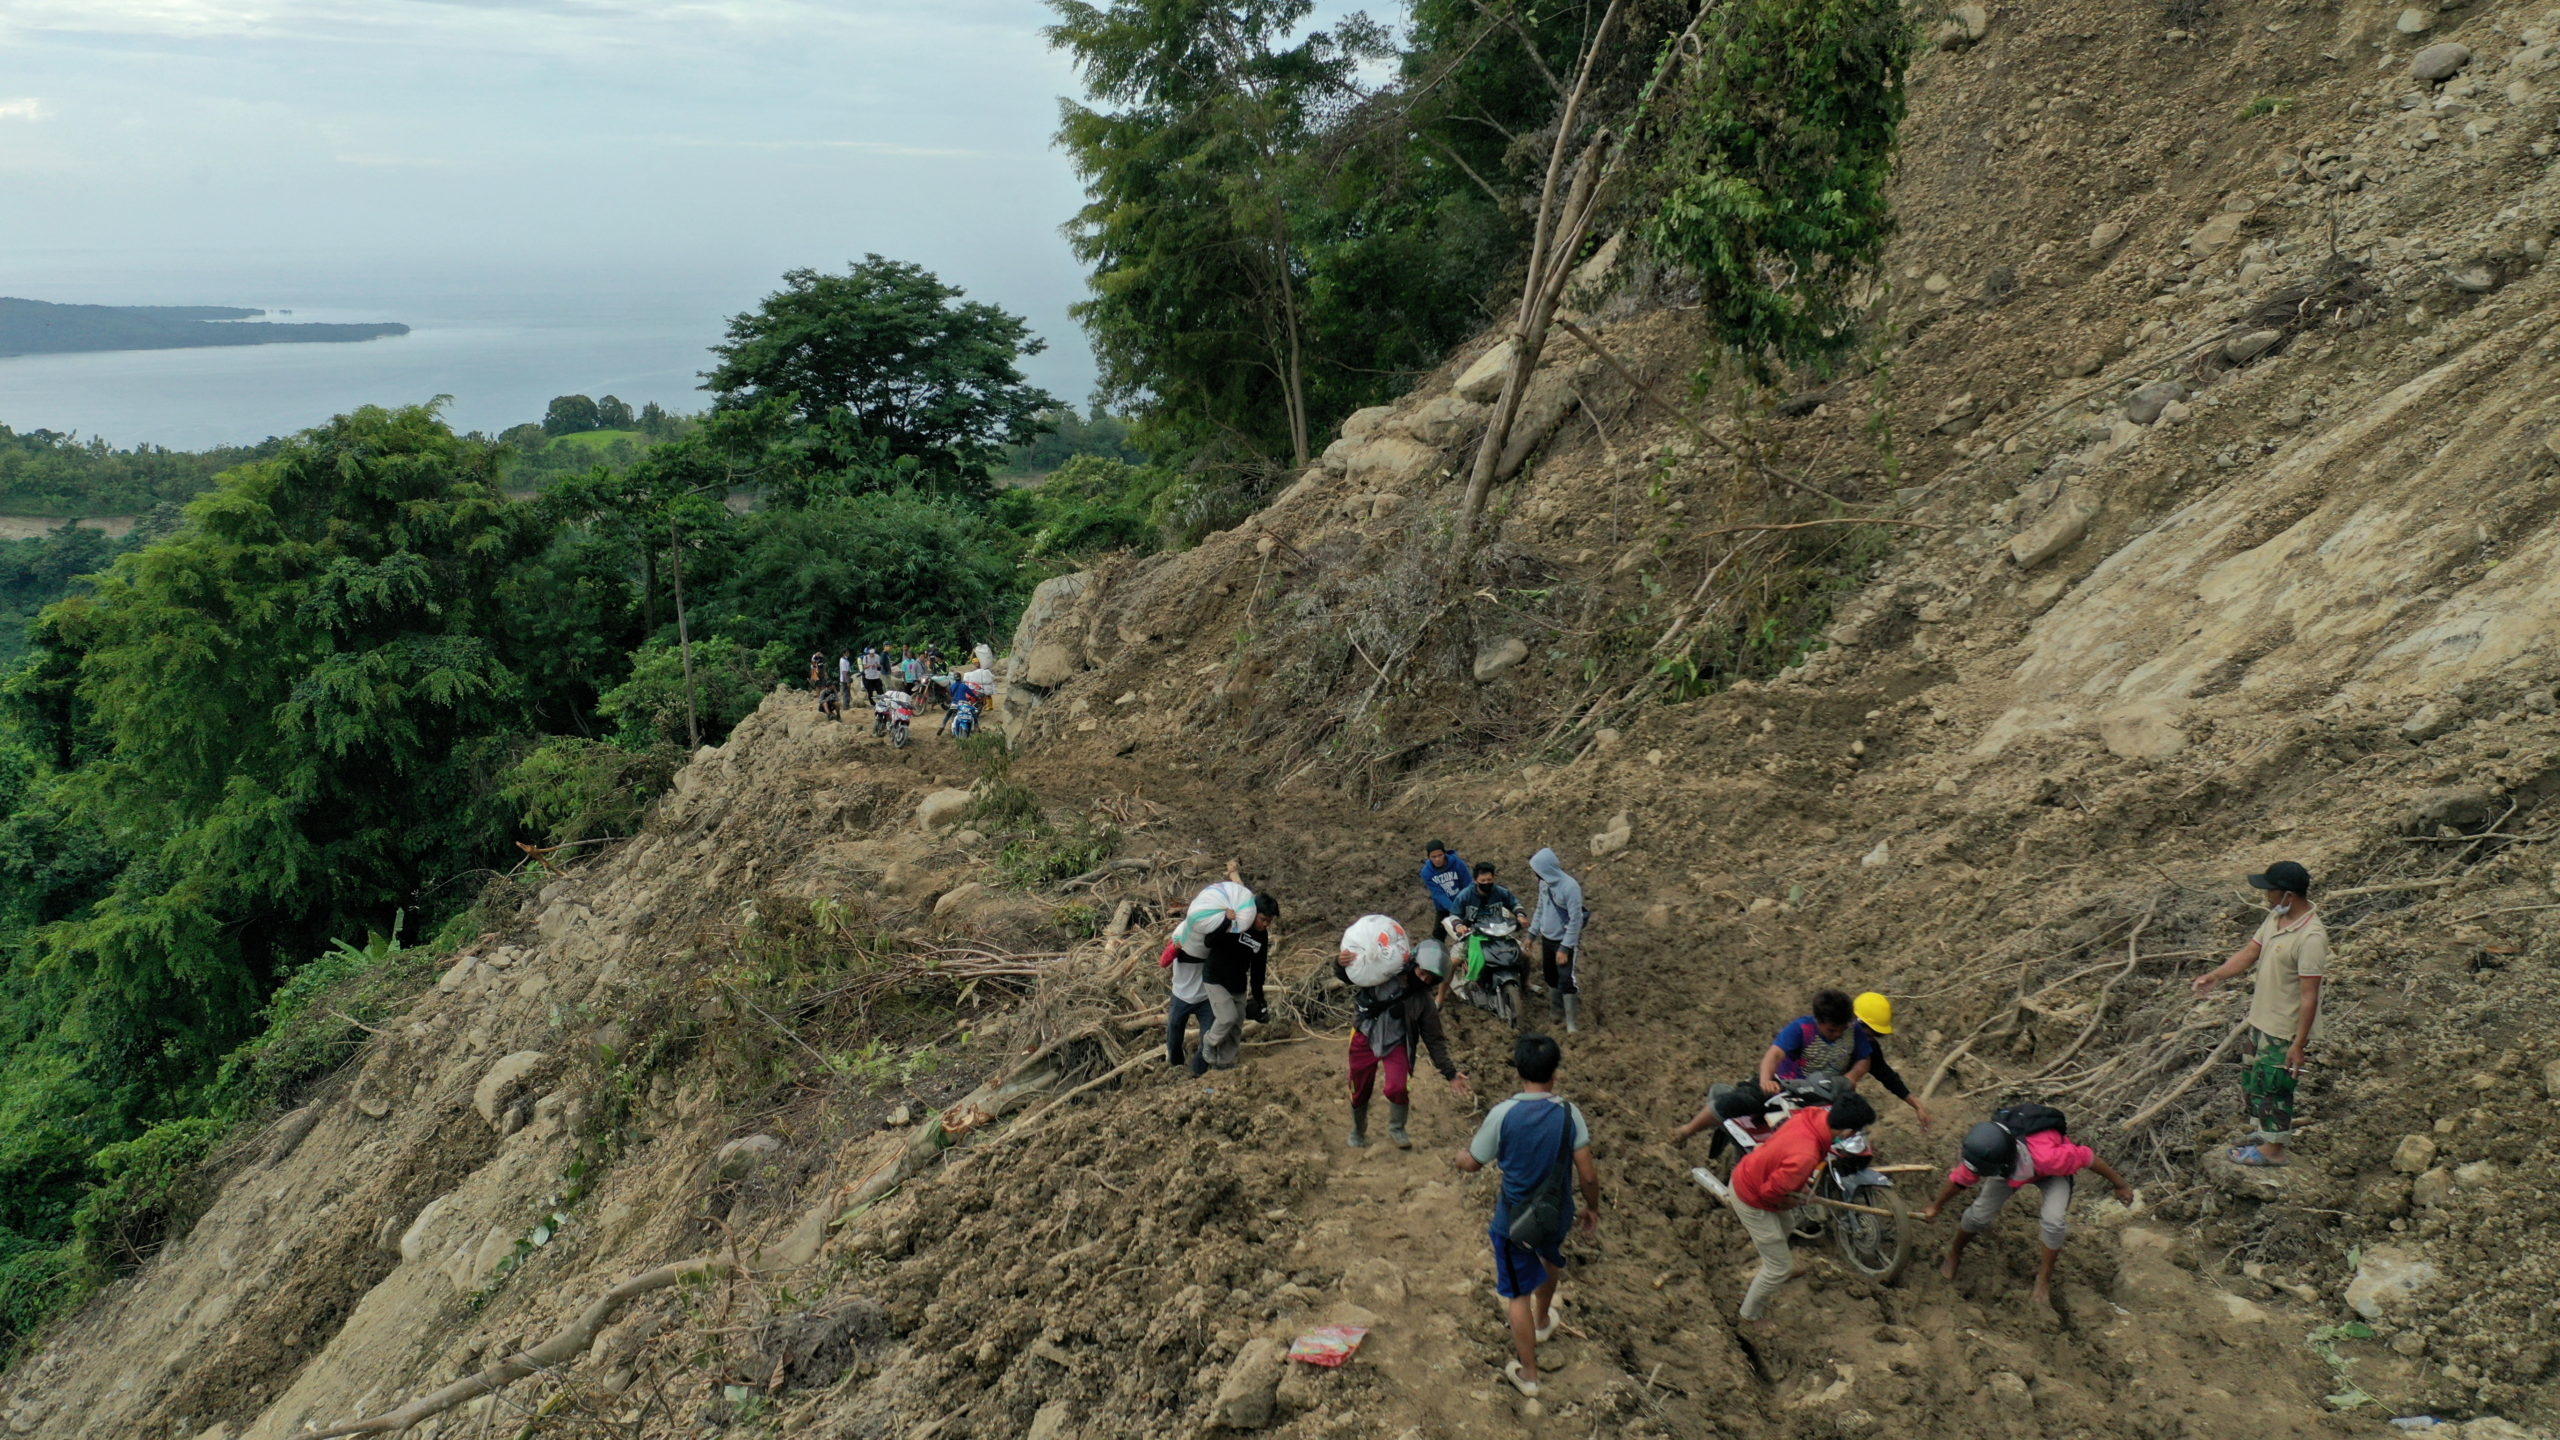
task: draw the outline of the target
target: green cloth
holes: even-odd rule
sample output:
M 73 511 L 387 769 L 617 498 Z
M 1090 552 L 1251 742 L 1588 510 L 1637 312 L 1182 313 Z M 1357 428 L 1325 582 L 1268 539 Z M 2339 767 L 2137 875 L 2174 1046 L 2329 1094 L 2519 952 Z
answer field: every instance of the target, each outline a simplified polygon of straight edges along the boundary
M 2293 1126 L 2297 1078 L 2285 1065 L 2291 1042 L 2259 1031 L 2260 1049 L 2245 1067 L 2240 1083 L 2248 1115 L 2258 1124 L 2263 1141 L 2285 1144 Z

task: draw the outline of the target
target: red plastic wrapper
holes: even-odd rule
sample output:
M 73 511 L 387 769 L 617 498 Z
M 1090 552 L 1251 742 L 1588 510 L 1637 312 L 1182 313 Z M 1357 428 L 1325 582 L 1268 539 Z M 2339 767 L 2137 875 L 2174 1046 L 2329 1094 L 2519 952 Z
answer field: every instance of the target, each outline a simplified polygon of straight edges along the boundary
M 1287 1359 L 1327 1368 L 1339 1368 L 1351 1358 L 1368 1332 L 1365 1327 L 1345 1325 L 1328 1325 L 1302 1335 L 1293 1342 Z

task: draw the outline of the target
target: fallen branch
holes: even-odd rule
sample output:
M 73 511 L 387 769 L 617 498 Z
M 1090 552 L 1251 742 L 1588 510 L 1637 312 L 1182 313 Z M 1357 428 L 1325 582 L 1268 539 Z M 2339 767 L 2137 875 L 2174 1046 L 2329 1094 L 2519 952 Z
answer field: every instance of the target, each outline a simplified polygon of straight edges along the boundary
M 1748 463 L 1764 475 L 1783 482 L 1847 509 L 1859 503 L 1827 492 L 1801 476 L 1775 468 L 1755 454 L 1749 454 L 1706 428 L 1639 376 L 1580 327 L 1558 315 L 1553 323 L 1588 349 L 1624 383 L 1666 411 L 1698 437 L 1740 463 Z
M 2191 1089 L 2227 1054 L 2249 1028 L 2249 1021 L 2244 1017 L 2200 1064 L 2178 1083 L 2123 1123 L 2121 1130 L 2129 1134 L 2150 1122 Z
M 1841 517 L 1781 524 L 1769 523 L 1729 526 L 1697 532 L 1690 538 L 1702 539 L 1729 534 L 1756 532 L 1779 532 L 1838 525 L 1888 525 L 1935 530 L 1947 528 L 1943 524 L 1891 517 Z
M 590 1305 L 572 1324 L 542 1343 L 381 1416 L 308 1433 L 305 1440 L 331 1440 L 335 1437 L 397 1433 L 537 1372 L 569 1364 L 591 1347 L 598 1335 L 631 1300 L 686 1280 L 724 1278 L 738 1272 L 741 1264 L 733 1257 L 688 1260 L 659 1266 L 619 1283 Z
M 2032 1080 L 2049 1079 L 2081 1052 L 2100 1029 L 2105 1017 L 2107 1003 L 2116 987 L 2129 977 L 2142 959 L 2138 949 L 2139 938 L 2156 909 L 2156 905 L 2151 909 L 2147 909 L 2127 939 L 2127 956 L 2123 965 L 2100 990 L 2092 1003 L 2092 1011 L 2088 1024 L 2066 1050 Z
M 2366 895 L 2402 892 L 2445 887 L 2456 884 L 2465 877 L 2458 876 L 2382 883 L 2328 891 L 2322 897 L 2325 902 Z

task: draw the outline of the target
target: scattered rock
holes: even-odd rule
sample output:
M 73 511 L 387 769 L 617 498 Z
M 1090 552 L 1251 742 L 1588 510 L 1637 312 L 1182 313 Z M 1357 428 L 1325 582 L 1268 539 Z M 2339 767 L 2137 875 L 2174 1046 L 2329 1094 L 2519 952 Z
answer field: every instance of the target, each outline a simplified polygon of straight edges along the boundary
M 2226 340 L 2222 348 L 2223 359 L 2234 365 L 2247 364 L 2263 355 L 2283 339 L 2283 332 L 2275 329 L 2261 329 L 2235 335 Z
M 492 1128 L 500 1128 L 512 1100 L 528 1075 L 549 1059 L 544 1051 L 519 1051 L 507 1055 L 494 1062 L 474 1088 L 473 1102 L 475 1109 Z
M 2433 28 L 2433 17 L 2423 9 L 2412 6 L 2401 9 L 2395 24 L 2396 31 L 2404 35 L 2416 35 L 2425 33 Z
M 2422 743 L 2435 739 L 2455 728 L 2459 721 L 2459 711 L 2453 704 L 2443 701 L 2428 701 L 2404 720 L 2400 728 L 2403 737 L 2414 743 Z
M 2102 254 L 2114 248 L 2126 236 L 2127 228 L 2123 223 L 2111 220 L 2102 222 L 2093 228 L 2087 239 L 2088 248 L 2094 252 Z
M 904 1128 L 913 1123 L 913 1111 L 910 1105 L 902 1102 L 889 1110 L 884 1117 L 884 1124 L 890 1128 Z
M 2546 1063 L 2542 1075 L 2542 1079 L 2547 1097 L 2560 1101 L 2560 1059 L 2555 1059 Z
M 2436 83 L 2448 79 L 2466 67 L 2474 57 L 2470 48 L 2457 42 L 2441 42 L 2423 48 L 2412 57 L 2408 71 L 2411 78 L 2424 83 Z
M 2186 249 L 2199 256 L 2211 255 L 2226 249 L 2238 239 L 2248 219 L 2245 214 L 2226 212 L 2214 216 L 2187 238 L 2184 244 Z
M 2425 1135 L 2409 1135 L 2402 1138 L 2394 1152 L 2391 1163 L 2393 1170 L 2403 1174 L 2416 1175 L 2431 1169 L 2437 1154 L 2437 1143 L 2432 1137 Z
M 2454 1171 L 2439 1167 L 2431 1169 L 2416 1177 L 2411 1187 L 2411 1202 L 2416 1208 L 2427 1209 L 2440 1207 L 2450 1200 L 2455 1188 Z
M 2139 388 L 2123 404 L 2124 417 L 2138 425 L 2149 425 L 2158 419 L 2169 404 L 2186 400 L 2188 393 L 2183 385 L 2174 381 L 2159 381 Z
M 1932 296 L 1942 296 L 1952 289 L 1953 281 L 1943 272 L 1931 272 L 1922 283 L 1922 288 L 1925 293 Z
M 1060 1401 L 1043 1405 L 1036 1411 L 1026 1435 L 1026 1440 L 1066 1440 L 1071 1422 L 1071 1408 L 1066 1402 Z
M 2413 1183 L 2408 1177 L 2394 1175 L 2378 1177 L 2363 1188 L 2359 1203 L 2364 1209 L 2386 1218 L 2408 1214 L 2413 1202 Z
M 2485 262 L 2475 262 L 2450 270 L 2446 276 L 2447 283 L 2457 291 L 2473 294 L 2487 293 L 2499 288 L 2502 279 L 2499 269 Z
M 780 1138 L 770 1134 L 755 1134 L 729 1141 L 719 1147 L 715 1154 L 715 1170 L 722 1179 L 734 1180 L 746 1176 L 781 1149 L 783 1143 Z
M 1596 858 L 1622 850 L 1630 843 L 1632 833 L 1631 820 L 1628 812 L 1620 811 L 1613 819 L 1608 830 L 1590 837 L 1588 844 L 1590 854 Z
M 1259 1336 L 1244 1345 L 1230 1366 L 1212 1406 L 1212 1422 L 1215 1427 L 1234 1429 L 1261 1429 L 1271 1424 L 1275 1418 L 1276 1391 L 1281 1381 L 1286 1352 L 1277 1340 Z
M 2380 1245 L 2365 1248 L 2345 1298 L 2358 1315 L 2369 1321 L 2385 1319 L 2389 1314 L 2408 1303 L 2416 1294 L 2439 1281 L 2443 1275 L 2437 1266 L 2406 1246 Z
M 2063 496 L 2034 524 L 2011 539 L 2009 548 L 2012 560 L 2022 569 L 2032 569 L 2068 549 L 2080 539 L 2097 513 L 2096 502 L 2074 491 Z
M 1988 10 L 1983 5 L 1967 3 L 1950 7 L 1946 20 L 1939 26 L 1935 36 L 1937 47 L 1943 50 L 1961 49 L 1979 42 L 1987 35 L 1989 20 Z
M 2453 1169 L 2453 1180 L 2456 1185 L 2465 1189 L 2484 1189 L 2495 1183 L 2500 1173 L 2500 1168 L 2494 1160 L 2483 1159 L 2466 1163 Z
M 1287 1365 L 1275 1391 L 1275 1402 L 1283 1414 L 1297 1414 L 1318 1409 L 1330 1398 L 1338 1375 L 1337 1371 L 1301 1363 Z
M 1485 408 L 1456 395 L 1442 395 L 1425 402 L 1404 423 L 1403 428 L 1419 442 L 1442 448 L 1454 442 L 1469 429 L 1484 420 Z
M 1343 421 L 1340 432 L 1342 439 L 1356 441 L 1366 440 L 1394 415 L 1393 406 L 1373 406 L 1356 411 Z
M 2151 701 L 2128 706 L 2101 718 L 2097 729 L 2101 740 L 2110 752 L 2121 758 L 2146 760 L 2163 759 L 2184 751 L 2189 740 L 2178 723 L 2182 717 L 2179 708 L 2167 702 Z
M 1511 670 L 1528 658 L 1530 648 L 1523 640 L 1515 637 L 1499 641 L 1480 650 L 1473 663 L 1473 676 L 1478 683 L 1488 683 Z
M 933 907 L 933 914 L 938 917 L 948 916 L 966 909 L 991 893 L 986 885 L 972 881 L 954 886 L 939 897 Z
M 2493 793 L 2483 786 L 2457 785 L 2439 787 L 2422 792 L 2411 800 L 2403 813 L 2401 833 L 2433 835 L 2443 826 L 2463 827 L 2485 823 L 2495 814 L 2496 802 Z
M 1513 359 L 1514 349 L 1512 342 L 1506 340 L 1497 344 L 1474 362 L 1462 373 L 1452 389 L 1461 399 L 1479 404 L 1486 404 L 1498 399 Z
M 916 815 L 919 823 L 928 828 L 939 828 L 956 824 L 976 799 L 970 790 L 955 788 L 946 788 L 929 793 L 918 805 Z
M 1080 647 L 1063 640 L 1044 640 L 1032 648 L 1024 662 L 1019 678 L 1025 683 L 1043 689 L 1053 689 L 1071 679 L 1084 668 Z

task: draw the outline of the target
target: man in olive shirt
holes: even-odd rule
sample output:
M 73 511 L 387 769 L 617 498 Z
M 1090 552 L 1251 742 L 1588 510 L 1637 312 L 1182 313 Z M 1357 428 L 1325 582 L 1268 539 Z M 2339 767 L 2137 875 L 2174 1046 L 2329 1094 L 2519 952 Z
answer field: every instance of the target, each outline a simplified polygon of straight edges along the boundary
M 2220 982 L 2256 967 L 2254 994 L 2248 1017 L 2255 1043 L 2241 1081 L 2248 1113 L 2258 1127 L 2255 1142 L 2232 1148 L 2228 1159 L 2242 1166 L 2280 1166 L 2289 1163 L 2286 1148 L 2292 1131 L 2295 1093 L 2306 1050 L 2320 1015 L 2321 989 L 2330 950 L 2324 926 L 2307 897 L 2312 877 L 2300 863 L 2282 860 L 2246 881 L 2262 893 L 2269 913 L 2251 941 L 2221 965 L 2193 982 L 2198 997 L 2210 993 Z

